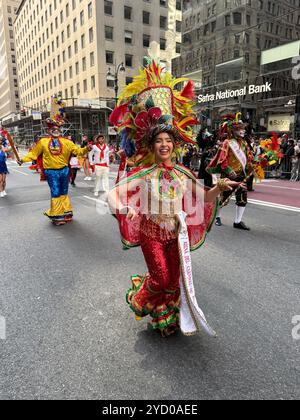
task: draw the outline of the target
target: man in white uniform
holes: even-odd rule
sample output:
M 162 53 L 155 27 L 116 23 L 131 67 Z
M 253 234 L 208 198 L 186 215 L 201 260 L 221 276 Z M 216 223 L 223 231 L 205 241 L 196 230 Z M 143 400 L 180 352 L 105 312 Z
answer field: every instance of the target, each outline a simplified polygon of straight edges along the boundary
M 110 158 L 109 160 L 110 152 L 109 148 L 106 143 L 104 135 L 100 134 L 95 138 L 95 144 L 93 148 L 89 157 L 90 159 L 90 163 L 95 166 L 95 170 L 96 180 L 94 193 L 97 198 L 101 189 L 101 182 L 102 184 L 102 191 L 109 193 L 109 172 Z

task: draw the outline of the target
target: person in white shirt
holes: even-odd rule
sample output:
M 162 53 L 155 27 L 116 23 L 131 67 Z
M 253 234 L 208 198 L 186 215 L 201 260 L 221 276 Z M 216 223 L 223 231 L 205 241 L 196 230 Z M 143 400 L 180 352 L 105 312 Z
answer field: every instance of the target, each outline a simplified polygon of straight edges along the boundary
M 109 193 L 109 175 L 110 155 L 110 151 L 105 139 L 104 135 L 100 134 L 95 138 L 95 143 L 91 152 L 90 157 L 90 163 L 95 166 L 95 170 L 96 180 L 94 193 L 97 198 L 101 189 L 101 182 L 102 184 L 102 191 Z

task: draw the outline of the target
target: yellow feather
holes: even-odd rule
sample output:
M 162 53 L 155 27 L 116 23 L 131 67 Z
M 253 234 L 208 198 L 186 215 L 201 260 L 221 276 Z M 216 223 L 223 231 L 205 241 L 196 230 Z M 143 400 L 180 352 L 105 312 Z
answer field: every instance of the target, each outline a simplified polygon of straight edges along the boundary
M 186 81 L 188 81 L 188 79 L 186 78 L 177 78 L 179 79 L 175 79 L 171 82 L 170 87 L 173 88 L 177 85 L 177 84 L 182 83 Z

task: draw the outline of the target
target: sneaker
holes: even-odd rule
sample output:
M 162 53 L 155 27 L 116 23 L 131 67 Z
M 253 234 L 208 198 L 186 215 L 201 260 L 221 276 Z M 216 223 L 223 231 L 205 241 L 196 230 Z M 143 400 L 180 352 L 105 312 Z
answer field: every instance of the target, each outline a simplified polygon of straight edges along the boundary
M 95 192 L 94 195 L 95 197 L 99 197 L 99 193 L 97 192 Z
M 244 222 L 239 222 L 241 223 L 234 223 L 234 225 L 233 225 L 235 229 L 245 230 L 246 231 L 250 231 L 251 229 L 246 226 Z
M 89 181 L 90 179 L 90 177 L 86 177 L 85 176 L 84 181 Z
M 3 198 L 4 197 L 4 193 L 2 191 L 0 194 L 0 198 Z
M 61 226 L 66 224 L 66 221 L 63 220 L 59 221 L 53 221 L 55 220 L 52 221 L 53 225 L 57 226 Z
M 7 194 L 6 191 L 3 191 L 3 195 L 4 197 L 8 195 Z
M 222 226 L 222 222 L 220 217 L 217 217 L 215 223 L 216 226 Z

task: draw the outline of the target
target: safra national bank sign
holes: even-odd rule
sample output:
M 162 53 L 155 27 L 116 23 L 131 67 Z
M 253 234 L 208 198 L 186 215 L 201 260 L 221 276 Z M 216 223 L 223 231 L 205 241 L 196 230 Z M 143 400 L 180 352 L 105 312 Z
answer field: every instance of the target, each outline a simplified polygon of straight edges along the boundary
M 272 85 L 269 81 L 262 85 L 253 85 L 245 86 L 241 89 L 233 90 L 219 91 L 214 94 L 208 94 L 204 95 L 200 94 L 198 97 L 198 103 L 204 103 L 217 101 L 249 95 L 251 95 L 263 93 L 272 92 Z

